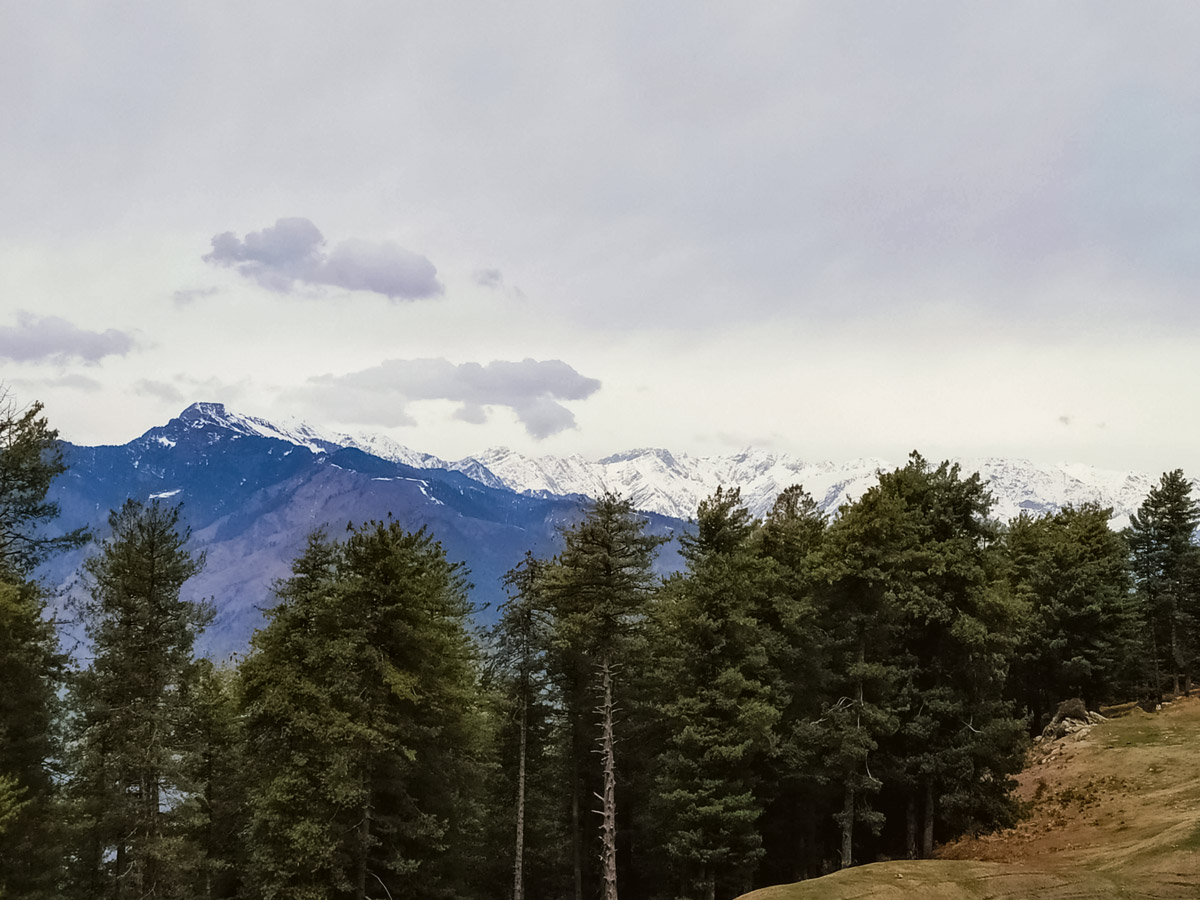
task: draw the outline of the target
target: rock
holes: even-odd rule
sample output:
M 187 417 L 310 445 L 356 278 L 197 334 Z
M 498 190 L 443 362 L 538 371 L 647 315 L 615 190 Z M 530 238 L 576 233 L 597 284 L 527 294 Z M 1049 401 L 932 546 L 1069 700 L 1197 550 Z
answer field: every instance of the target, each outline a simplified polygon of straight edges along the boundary
M 1090 713 L 1081 699 L 1077 698 L 1072 698 L 1061 703 L 1055 716 L 1042 732 L 1042 738 L 1046 741 L 1052 741 L 1061 739 L 1069 735 L 1078 733 L 1086 729 L 1090 730 L 1090 726 L 1106 720 L 1097 713 Z M 1086 735 L 1085 731 L 1081 737 Z

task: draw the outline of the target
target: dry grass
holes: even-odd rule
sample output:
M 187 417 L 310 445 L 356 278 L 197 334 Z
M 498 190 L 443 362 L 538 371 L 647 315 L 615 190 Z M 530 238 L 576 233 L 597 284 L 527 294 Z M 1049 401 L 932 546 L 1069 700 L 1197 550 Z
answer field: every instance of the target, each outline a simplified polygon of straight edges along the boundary
M 1020 777 L 1019 795 L 1029 806 L 1029 816 L 1015 828 L 979 839 L 966 839 L 941 848 L 936 860 L 891 862 L 862 866 L 810 881 L 768 888 L 745 896 L 754 900 L 842 900 L 919 897 L 923 900 L 985 900 L 1005 898 L 1200 898 L 1200 699 L 1180 699 L 1153 715 L 1134 709 L 1108 722 L 1033 751 L 1028 768 Z

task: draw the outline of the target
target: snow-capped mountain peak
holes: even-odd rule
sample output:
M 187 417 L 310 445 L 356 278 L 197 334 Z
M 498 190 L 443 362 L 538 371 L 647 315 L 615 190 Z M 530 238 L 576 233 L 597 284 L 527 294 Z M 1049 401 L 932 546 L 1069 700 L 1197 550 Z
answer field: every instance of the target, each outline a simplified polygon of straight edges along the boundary
M 789 485 L 801 484 L 829 514 L 874 485 L 878 472 L 893 469 L 897 463 L 872 456 L 840 462 L 810 462 L 788 454 L 748 447 L 732 454 L 698 457 L 661 448 L 636 448 L 591 461 L 581 456 L 528 456 L 505 447 L 493 447 L 477 455 L 452 461 L 411 449 L 382 434 L 371 433 L 350 434 L 323 429 L 293 418 L 277 423 L 232 411 L 219 403 L 195 403 L 164 429 L 155 429 L 145 435 L 169 444 L 175 440 L 172 426 L 203 433 L 212 441 L 229 434 L 276 438 L 320 454 L 352 447 L 374 456 L 418 468 L 456 470 L 488 486 L 533 495 L 582 495 L 594 498 L 608 491 L 630 498 L 638 509 L 684 519 L 693 517 L 699 503 L 720 487 L 740 488 L 743 500 L 755 516 L 766 515 L 778 494 Z M 994 516 L 1006 520 L 1024 512 L 1047 514 L 1070 504 L 1093 502 L 1113 507 L 1113 527 L 1124 527 L 1155 481 L 1145 473 L 1106 470 L 1083 464 L 1042 464 L 1023 459 L 984 457 L 955 459 L 965 476 L 978 471 L 995 497 Z

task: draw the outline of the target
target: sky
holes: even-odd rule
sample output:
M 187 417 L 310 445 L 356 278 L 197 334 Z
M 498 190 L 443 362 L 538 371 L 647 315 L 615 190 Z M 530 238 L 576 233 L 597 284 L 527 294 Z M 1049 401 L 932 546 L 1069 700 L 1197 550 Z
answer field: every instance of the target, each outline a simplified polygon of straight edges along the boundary
M 18 402 L 41 401 L 63 438 L 79 444 L 123 443 L 200 400 L 275 420 L 295 416 L 330 428 L 385 433 L 413 448 L 453 459 L 501 444 L 528 453 L 597 457 L 646 445 L 706 456 L 755 446 L 805 458 L 1007 456 L 1156 472 L 1179 467 L 1200 476 L 1200 306 L 1200 5 L 1190 2 L 672 2 L 188 2 L 0 3 L 0 381 Z

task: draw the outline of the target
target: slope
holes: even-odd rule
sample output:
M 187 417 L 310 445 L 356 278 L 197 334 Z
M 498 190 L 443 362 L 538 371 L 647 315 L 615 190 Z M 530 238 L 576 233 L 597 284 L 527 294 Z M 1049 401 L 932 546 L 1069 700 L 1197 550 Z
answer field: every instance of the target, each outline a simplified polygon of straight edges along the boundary
M 807 882 L 769 887 L 744 896 L 748 900 L 844 900 L 861 897 L 884 898 L 921 897 L 930 900 L 998 900 L 1008 898 L 1185 898 L 1200 896 L 1200 769 L 1195 764 L 1195 747 L 1200 745 L 1200 698 L 1184 698 L 1151 715 L 1134 708 L 1119 717 L 1033 751 L 1029 765 L 1019 778 L 1018 794 L 1029 806 L 1029 816 L 1016 827 L 990 836 L 963 840 L 941 848 L 935 860 L 882 862 L 850 869 Z

